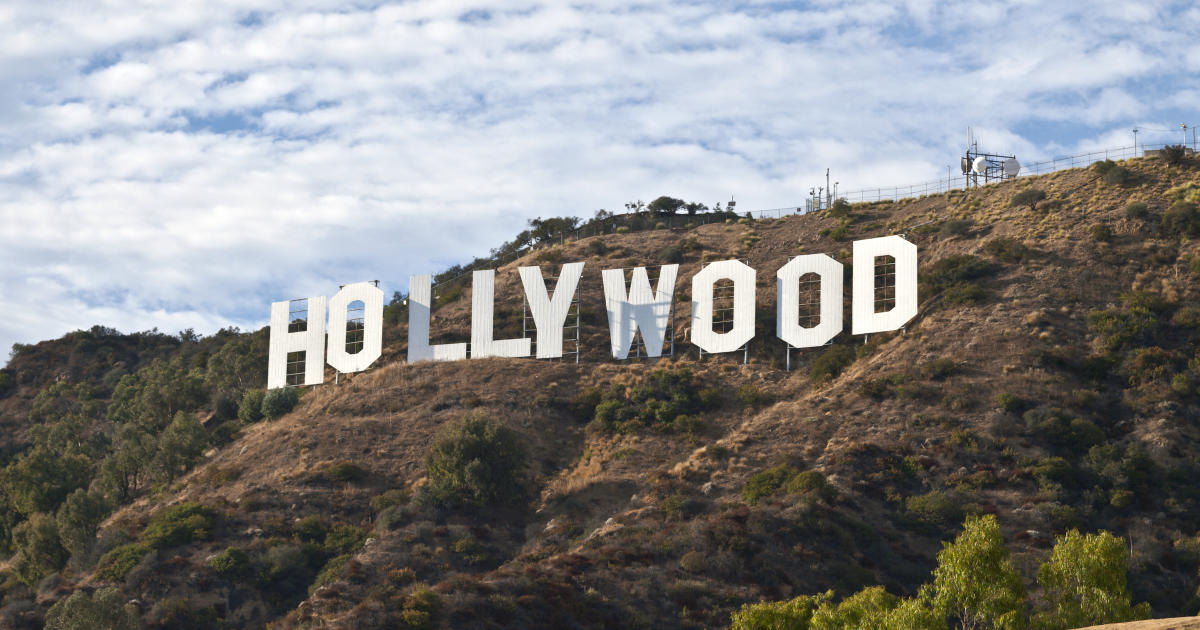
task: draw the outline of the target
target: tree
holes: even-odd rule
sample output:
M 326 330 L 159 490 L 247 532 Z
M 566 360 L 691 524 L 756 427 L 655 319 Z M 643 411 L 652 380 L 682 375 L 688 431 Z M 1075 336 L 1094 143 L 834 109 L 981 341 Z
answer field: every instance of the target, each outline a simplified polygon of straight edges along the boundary
M 298 402 L 298 391 L 292 387 L 286 387 L 269 390 L 263 397 L 261 408 L 262 415 L 270 420 L 275 420 L 291 411 Z
M 1074 628 L 1150 618 L 1150 610 L 1148 602 L 1133 606 L 1126 582 L 1128 556 L 1123 542 L 1109 533 L 1082 534 L 1077 530 L 1071 530 L 1062 537 L 1058 538 L 1049 558 L 1039 569 L 1037 579 L 1044 592 L 1044 609 L 1035 618 L 1037 627 L 1049 629 Z
M 153 436 L 133 424 L 118 427 L 114 451 L 101 462 L 97 483 L 110 501 L 119 504 L 127 503 L 141 490 L 145 482 L 149 465 L 153 457 L 157 442 Z
M 14 563 L 15 573 L 22 582 L 32 587 L 37 585 L 41 579 L 61 569 L 68 559 L 68 552 L 61 546 L 54 518 L 46 514 L 36 513 L 13 530 L 13 537 L 17 553 Z
M 1186 150 L 1183 145 L 1168 145 L 1163 148 L 1161 154 L 1162 159 L 1169 165 L 1178 166 L 1186 164 L 1188 160 Z
M 238 419 L 242 422 L 246 424 L 257 422 L 263 418 L 262 405 L 265 392 L 260 389 L 249 389 L 244 392 L 239 405 L 238 414 Z
M 709 208 L 705 204 L 698 202 L 688 202 L 684 207 L 688 215 L 693 215 L 700 213 L 708 212 Z
M 92 476 L 92 463 L 85 455 L 74 453 L 57 453 L 43 446 L 35 446 L 3 470 L 0 479 L 13 507 L 22 514 L 27 516 L 37 512 L 53 512 L 66 497 L 76 489 L 87 486 Z
M 674 198 L 667 196 L 660 196 L 649 203 L 646 208 L 656 215 L 672 215 L 678 212 L 679 209 L 685 206 L 684 200 Z
M 1029 207 L 1031 211 L 1036 211 L 1037 204 L 1046 198 L 1046 193 L 1040 189 L 1030 188 L 1017 193 L 1012 199 L 1010 205 L 1014 207 L 1025 206 Z
M 483 507 L 519 503 L 526 495 L 523 478 L 526 457 L 525 450 L 516 432 L 482 416 L 472 414 L 443 431 L 435 441 L 427 457 L 429 483 L 427 487 L 428 497 L 443 504 Z
M 885 622 L 889 614 L 899 603 L 899 598 L 889 593 L 881 586 L 866 588 L 844 599 L 836 605 L 822 605 L 813 616 L 810 625 L 811 630 L 849 630 L 853 629 L 872 630 L 876 628 L 886 627 Z
M 967 630 L 987 628 L 1012 629 L 1024 627 L 1022 608 L 1025 597 L 1025 589 L 1003 542 L 998 522 L 993 515 L 980 517 L 968 517 L 964 525 L 964 531 L 951 543 L 944 543 L 943 550 L 937 555 L 938 565 L 934 570 L 933 603 L 938 613 L 954 621 L 958 629 Z
M 773 602 L 764 602 L 743 605 L 739 611 L 733 613 L 729 630 L 808 630 L 812 619 L 818 608 L 832 599 L 832 590 L 822 594 L 813 596 L 800 596 L 787 601 Z
M 158 444 L 152 463 L 152 468 L 159 479 L 168 482 L 172 481 L 186 470 L 201 455 L 208 444 L 208 434 L 193 413 L 176 412 L 175 417 L 159 437 Z
M 135 612 L 126 608 L 124 598 L 119 590 L 113 586 L 97 590 L 90 596 L 84 590 L 77 590 L 68 597 L 61 600 L 46 612 L 45 630 L 135 630 L 140 627 L 139 618 Z
M 108 507 L 102 497 L 89 493 L 83 489 L 78 489 L 67 497 L 58 510 L 56 520 L 60 542 L 71 555 L 78 558 L 87 553 L 95 539 L 99 524 L 108 513 Z

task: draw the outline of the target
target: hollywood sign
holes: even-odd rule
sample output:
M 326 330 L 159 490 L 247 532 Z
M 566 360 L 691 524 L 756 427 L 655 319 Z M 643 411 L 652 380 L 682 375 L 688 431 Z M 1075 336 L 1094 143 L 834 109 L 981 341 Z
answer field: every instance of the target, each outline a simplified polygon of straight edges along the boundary
M 286 386 L 288 353 L 305 352 L 303 385 L 321 384 L 326 361 L 342 374 L 366 370 L 382 353 L 383 291 L 366 282 L 344 285 L 328 302 L 324 296 L 308 297 L 305 331 L 289 331 L 290 301 L 274 302 L 271 308 L 268 389 Z M 899 235 L 854 241 L 851 297 L 852 335 L 898 330 L 917 314 L 917 247 Z M 794 348 L 822 346 L 843 330 L 843 265 L 823 253 L 795 257 L 777 270 L 777 336 Z M 737 260 L 725 260 L 708 264 L 692 278 L 690 342 L 704 352 L 716 354 L 738 350 L 755 336 L 756 270 Z M 533 352 L 530 338 L 496 339 L 494 335 L 494 270 L 473 271 L 470 343 L 430 344 L 431 276 L 410 276 L 408 339 L 408 361 L 450 361 L 489 357 L 529 357 Z M 656 286 L 652 287 L 645 267 L 634 268 L 628 285 L 621 268 L 601 271 L 611 342 L 611 357 L 627 360 L 634 337 L 640 332 L 648 357 L 661 357 L 670 321 L 678 264 L 662 265 Z M 563 355 L 563 329 L 584 268 L 583 261 L 562 265 L 554 291 L 548 291 L 540 267 L 520 267 L 518 271 L 535 328 L 537 358 L 557 358 Z M 877 313 L 875 297 L 876 259 L 890 256 L 895 265 L 895 301 L 890 309 Z M 812 273 L 820 278 L 819 324 L 807 327 L 799 325 L 801 278 Z M 714 330 L 713 313 L 717 282 L 732 281 L 732 328 L 722 332 Z M 346 349 L 348 310 L 355 301 L 363 303 L 362 347 L 353 353 Z

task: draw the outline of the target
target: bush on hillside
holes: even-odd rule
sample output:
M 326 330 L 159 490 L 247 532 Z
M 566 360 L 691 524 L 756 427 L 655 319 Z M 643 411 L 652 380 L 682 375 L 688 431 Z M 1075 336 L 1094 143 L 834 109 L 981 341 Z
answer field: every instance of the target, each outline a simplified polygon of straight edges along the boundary
M 1046 193 L 1039 189 L 1030 188 L 1017 193 L 1011 200 L 1010 205 L 1014 207 L 1024 206 L 1029 207 L 1031 211 L 1036 211 L 1038 203 L 1046 199 Z
M 237 415 L 238 419 L 242 422 L 248 424 L 256 422 L 263 418 L 263 401 L 265 394 L 264 390 L 255 389 L 251 389 L 244 392 L 238 408 Z
M 164 509 L 151 518 L 140 538 L 142 542 L 156 549 L 160 549 L 182 545 L 195 541 L 208 539 L 215 523 L 215 513 L 212 508 L 198 503 L 186 502 Z
M 613 383 L 609 388 L 591 396 L 595 403 L 589 430 L 601 432 L 634 433 L 648 426 L 664 433 L 691 433 L 700 428 L 695 414 L 702 412 L 714 401 L 705 396 L 689 368 L 655 369 L 631 387 Z
M 91 596 L 85 589 L 77 590 L 68 597 L 60 600 L 46 612 L 45 630 L 135 630 L 141 626 L 136 612 L 125 607 L 126 599 L 118 588 L 112 587 L 97 589 Z
M 1125 211 L 1125 217 L 1132 219 L 1142 219 L 1149 215 L 1147 204 L 1140 202 L 1134 202 L 1126 206 Z
M 526 496 L 524 473 L 526 462 L 526 452 L 518 433 L 498 423 L 478 415 L 469 415 L 461 421 L 445 429 L 436 439 L 426 459 L 429 482 L 424 490 L 426 499 L 449 506 L 479 507 L 519 505 Z
M 832 345 L 819 356 L 813 360 L 810 370 L 810 377 L 817 382 L 824 382 L 836 378 L 843 370 L 854 362 L 856 358 L 856 352 L 848 346 L 840 345 Z
M 288 413 L 294 408 L 298 401 L 298 392 L 296 388 L 292 387 L 284 387 L 270 390 L 264 395 L 261 408 L 262 416 L 269 420 L 274 420 Z
M 1179 201 L 1172 204 L 1163 215 L 1162 224 L 1162 232 L 1168 236 L 1185 236 L 1192 238 L 1200 235 L 1200 209 L 1198 209 L 1197 204 L 1184 201 Z
M 1181 166 L 1186 164 L 1190 161 L 1186 149 L 1183 145 L 1168 145 L 1163 148 L 1160 154 L 1164 162 L 1172 166 Z

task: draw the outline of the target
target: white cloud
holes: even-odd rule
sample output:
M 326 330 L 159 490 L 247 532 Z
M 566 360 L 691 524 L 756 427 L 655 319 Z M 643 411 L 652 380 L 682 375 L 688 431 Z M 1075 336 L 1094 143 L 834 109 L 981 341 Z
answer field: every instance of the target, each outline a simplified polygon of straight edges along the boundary
M 0 290 L 5 297 L 0 343 L 28 342 L 99 323 L 125 329 L 262 324 L 269 301 L 330 292 L 340 282 L 378 278 L 399 289 L 410 273 L 429 272 L 482 253 L 512 236 L 531 216 L 580 215 L 665 193 L 711 203 L 736 195 L 742 208 L 797 205 L 830 166 L 843 190 L 937 179 L 956 161 L 966 125 L 975 125 L 1000 150 L 1034 159 L 1115 138 L 1124 121 L 1166 119 L 1189 106 L 1186 73 L 1196 64 L 1188 35 L 1197 19 L 1193 8 L 1173 4 L 988 2 L 810 3 L 799 9 L 772 4 L 676 3 L 411 2 L 359 7 L 340 2 L 255 3 L 89 4 L 21 3 L 0 8 L 0 116 L 10 123 L 0 129 Z M 1067 138 L 1036 134 L 1072 124 Z

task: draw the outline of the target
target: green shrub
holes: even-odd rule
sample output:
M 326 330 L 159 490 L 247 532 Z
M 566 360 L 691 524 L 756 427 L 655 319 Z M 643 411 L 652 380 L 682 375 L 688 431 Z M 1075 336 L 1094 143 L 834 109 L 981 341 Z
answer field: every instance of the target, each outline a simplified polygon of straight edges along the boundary
M 1181 166 L 1189 162 L 1186 148 L 1182 145 L 1168 145 L 1163 148 L 1160 154 L 1163 161 L 1172 166 Z
M 1001 262 L 1018 262 L 1030 254 L 1029 249 L 1021 242 L 1009 237 L 1000 237 L 987 241 L 983 246 L 983 251 L 990 256 Z
M 748 383 L 739 386 L 736 390 L 736 397 L 743 406 L 750 407 L 754 407 L 762 405 L 770 401 L 770 395 L 754 384 Z
M 1106 348 L 1110 350 L 1117 350 L 1128 345 L 1141 345 L 1150 341 L 1158 330 L 1159 320 L 1155 313 L 1147 306 L 1139 304 L 1125 308 L 1115 308 L 1090 312 L 1087 317 L 1087 323 L 1090 330 L 1100 335 Z
M 308 588 L 308 592 L 310 596 L 323 586 L 330 584 L 341 578 L 353 556 L 349 555 L 340 555 L 329 560 L 322 568 Z
M 1091 234 L 1094 240 L 1098 242 L 1107 242 L 1111 241 L 1113 234 L 1112 228 L 1105 224 L 1096 224 L 1091 227 Z
M 976 303 L 985 297 L 984 289 L 971 281 L 989 275 L 993 269 L 992 264 L 972 255 L 955 255 L 940 260 L 927 268 L 921 279 L 926 292 L 941 294 L 944 300 L 951 305 Z
M 1118 186 L 1125 186 L 1129 185 L 1135 181 L 1135 177 L 1133 173 L 1123 166 L 1115 165 L 1104 173 L 1102 177 L 1107 184 Z
M 801 494 L 811 492 L 815 492 L 819 494 L 824 494 L 831 488 L 825 478 L 819 471 L 809 470 L 797 474 L 787 481 L 785 488 L 788 493 L 795 494 Z
M 264 390 L 255 389 L 251 389 L 244 392 L 242 398 L 238 407 L 237 416 L 240 421 L 247 424 L 257 422 L 263 418 L 263 401 L 265 394 Z
M 813 380 L 823 382 L 834 379 L 847 367 L 853 363 L 856 358 L 856 352 L 848 346 L 840 345 L 832 345 L 819 356 L 813 360 L 810 370 L 810 375 Z
M 34 587 L 45 577 L 60 570 L 69 558 L 69 553 L 61 544 L 55 519 L 50 515 L 35 513 L 27 520 L 16 526 L 12 531 L 13 545 L 17 551 L 13 565 L 16 575 L 20 581 L 29 586 Z
M 323 548 L 328 554 L 335 555 L 349 554 L 358 550 L 364 538 L 364 534 L 360 528 L 347 524 L 335 525 L 329 529 L 324 541 Z
M 1113 160 L 1108 159 L 1100 161 L 1093 164 L 1091 168 L 1097 173 L 1097 175 L 1102 177 L 1108 173 L 1112 169 L 1117 167 L 1117 164 Z
M 588 242 L 587 246 L 585 248 L 586 252 L 591 255 L 602 255 L 606 254 L 608 250 L 603 240 L 598 238 Z
M 843 225 L 829 231 L 828 235 L 831 239 L 839 242 L 847 239 L 849 234 L 848 226 Z
M 294 408 L 298 401 L 298 392 L 296 388 L 292 387 L 286 387 L 269 390 L 263 397 L 261 409 L 263 417 L 270 420 L 274 420 L 288 413 Z
M 959 504 L 945 493 L 939 490 L 934 490 L 925 494 L 908 497 L 905 502 L 907 514 L 920 523 L 931 526 L 944 527 L 961 520 L 963 516 L 963 511 Z
M 1184 201 L 1177 201 L 1171 205 L 1163 215 L 1161 227 L 1163 234 L 1170 236 L 1185 236 L 1192 238 L 1200 235 L 1200 212 L 1197 208 L 1197 204 Z
M 943 380 L 950 376 L 957 374 L 961 371 L 959 364 L 953 359 L 949 357 L 944 357 L 927 362 L 921 366 L 921 372 L 922 376 L 928 379 L 939 381 Z
M 1125 211 L 1125 216 L 1130 219 L 1142 219 L 1148 216 L 1148 209 L 1146 204 L 1141 202 L 1133 202 L 1126 206 Z
M 46 612 L 45 630 L 135 630 L 141 627 L 140 621 L 134 611 L 125 607 L 126 599 L 118 588 L 112 587 L 97 589 L 91 596 L 83 589 L 77 590 L 68 597 L 60 600 Z
M 846 218 L 850 216 L 851 205 L 844 199 L 837 199 L 827 211 L 828 215 L 835 218 Z
M 969 232 L 975 221 L 968 219 L 951 219 L 943 222 L 939 228 L 939 235 L 943 237 L 963 236 L 969 233 Z
M 712 400 L 705 401 L 690 369 L 681 367 L 673 369 L 655 369 L 631 387 L 614 384 L 591 398 L 596 402 L 589 427 L 592 431 L 612 433 L 634 433 L 647 426 L 666 433 L 692 432 L 701 426 L 693 416 L 712 405 Z
M 1027 206 L 1032 211 L 1036 211 L 1038 203 L 1046 199 L 1046 193 L 1040 189 L 1030 188 L 1017 193 L 1011 200 L 1010 205 L 1014 207 Z
M 1021 399 L 1014 395 L 1006 392 L 1000 392 L 996 397 L 997 407 L 1005 412 L 1014 413 L 1019 412 L 1023 406 Z
M 1129 383 L 1134 386 L 1165 379 L 1174 375 L 1181 358 L 1176 353 L 1157 347 L 1148 347 L 1136 350 L 1128 363 Z
M 329 465 L 322 472 L 323 476 L 331 481 L 355 483 L 365 480 L 368 476 L 368 472 L 364 468 L 353 462 L 348 460 L 344 460 Z
M 782 465 L 761 471 L 752 475 L 742 489 L 741 494 L 748 503 L 755 504 L 765 497 L 772 495 L 782 487 L 791 478 L 796 475 L 797 471 L 789 466 Z
M 0 370 L 0 399 L 7 397 L 11 392 L 15 390 L 16 386 L 15 380 L 9 372 L 7 371 Z
M 248 577 L 254 573 L 248 554 L 236 547 L 228 547 L 226 550 L 209 559 L 208 565 L 221 576 L 232 581 L 237 581 Z
M 199 540 L 209 539 L 215 520 L 215 512 L 209 507 L 196 503 L 182 503 L 165 509 L 151 518 L 140 538 L 142 542 L 156 549 L 178 546 Z
M 114 548 L 103 555 L 98 562 L 94 573 L 97 578 L 104 581 L 117 582 L 123 581 L 127 573 L 147 556 L 154 553 L 154 549 L 149 545 L 142 543 L 128 543 Z
M 505 426 L 479 415 L 469 415 L 460 422 L 446 428 L 436 439 L 426 459 L 429 481 L 425 488 L 429 499 L 448 505 L 485 507 L 520 504 L 525 498 L 524 473 L 526 454 L 518 434 Z

